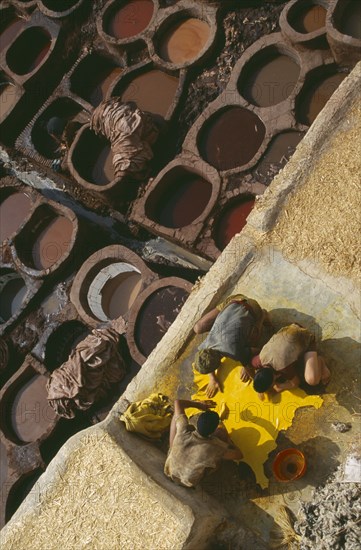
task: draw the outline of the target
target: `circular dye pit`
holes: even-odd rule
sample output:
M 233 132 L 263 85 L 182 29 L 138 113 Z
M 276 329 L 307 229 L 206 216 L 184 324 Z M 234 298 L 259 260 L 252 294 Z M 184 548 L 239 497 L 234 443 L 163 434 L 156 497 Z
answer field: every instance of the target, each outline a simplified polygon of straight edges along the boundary
M 11 410 L 11 421 L 13 429 L 17 437 L 24 443 L 34 442 L 46 433 L 56 418 L 56 414 L 53 409 L 49 406 L 47 399 L 47 392 L 46 388 L 47 378 L 41 375 L 35 375 L 22 386 L 20 390 L 16 395 Z
M 335 19 L 335 24 L 338 30 L 343 34 L 350 36 L 359 40 L 361 40 L 361 2 L 353 0 L 349 0 L 348 2 L 344 3 L 342 15 L 340 16 L 339 20 Z
M 189 294 L 186 290 L 173 286 L 169 286 L 157 290 L 146 299 L 138 314 L 135 327 L 135 340 L 138 348 L 142 354 L 146 357 L 151 353 L 178 315 Z
M 179 83 L 179 78 L 168 74 L 159 70 L 152 70 L 135 77 L 130 83 L 121 95 L 123 101 L 134 101 L 141 110 L 165 117 L 175 97 Z M 117 95 L 116 88 L 113 95 Z
M 273 138 L 265 154 L 257 166 L 256 172 L 259 177 L 268 181 L 273 178 L 292 156 L 298 144 L 303 138 L 304 134 L 300 132 L 290 131 L 279 134 L 274 138 Z
M 44 29 L 40 27 L 32 27 L 27 29 L 21 34 L 18 37 L 8 50 L 6 56 L 7 64 L 12 71 L 20 75 L 24 75 L 32 72 L 39 66 L 47 55 L 51 45 L 52 39 L 49 33 Z
M 0 52 L 6 49 L 13 40 L 18 33 L 25 25 L 25 19 L 15 18 L 10 21 L 0 33 Z
M 42 228 L 40 233 L 35 237 L 35 241 L 32 250 L 32 259 L 33 267 L 38 270 L 43 270 L 49 268 L 61 259 L 70 248 L 74 227 L 71 221 L 67 218 L 63 216 L 57 216 L 47 223 L 45 227 Z
M 319 30 L 325 26 L 326 16 L 327 12 L 325 8 L 319 5 L 304 6 L 300 7 L 302 8 L 290 13 L 289 17 L 289 21 L 292 27 L 298 32 L 304 34 L 310 33 Z
M 90 54 L 82 60 L 74 72 L 71 77 L 71 90 L 78 95 L 90 103 L 95 107 L 99 105 L 105 98 L 108 90 L 115 80 L 117 80 L 122 72 L 122 68 L 117 66 L 107 58 L 94 54 Z
M 146 215 L 151 219 L 164 227 L 175 228 L 183 227 L 190 224 L 202 214 L 210 199 L 212 192 L 212 185 L 208 181 L 193 173 L 183 170 L 175 170 L 164 177 L 149 197 L 146 204 Z
M 214 236 L 217 247 L 222 251 L 236 234 L 240 232 L 246 224 L 246 221 L 248 216 L 252 210 L 256 199 L 252 196 L 246 196 L 239 200 L 232 202 L 232 204 L 223 211 L 220 216 L 216 226 L 215 236 Z
M 247 64 L 241 74 L 238 84 L 238 88 L 240 93 L 246 100 L 255 105 L 261 107 L 268 107 L 279 103 L 287 99 L 294 89 L 300 73 L 300 66 L 290 57 L 281 53 L 274 48 L 270 47 L 255 55 Z
M 134 302 L 141 289 L 142 283 L 142 276 L 139 270 L 129 264 L 121 262 L 111 264 L 100 270 L 90 285 L 87 295 L 88 304 L 95 317 L 102 321 L 106 321 L 118 318 L 120 316 L 126 314 Z
M 198 57 L 204 48 L 208 41 L 210 36 L 210 27 L 206 22 L 195 18 L 189 18 L 177 23 L 170 28 L 160 40 L 160 57 L 166 61 L 177 64 L 189 63 Z
M 140 291 L 142 280 L 141 274 L 134 272 L 127 272 L 118 275 L 105 284 L 102 290 L 102 307 L 108 319 L 115 319 L 124 314 L 130 309 Z
M 16 192 L 7 196 L 0 204 L 0 241 L 7 239 L 14 233 L 17 231 L 29 214 L 32 206 L 31 198 L 22 192 Z
M 72 160 L 74 167 L 82 178 L 89 183 L 100 186 L 109 184 L 114 179 L 113 156 L 109 142 L 108 142 L 88 129 L 80 136 L 73 153 Z
M 265 134 L 265 127 L 261 120 L 252 112 L 246 109 L 239 107 L 231 107 L 231 108 L 217 112 L 206 122 L 201 131 L 198 144 L 201 156 L 208 162 L 216 168 L 220 170 L 227 170 L 239 167 L 249 163 L 255 155 L 262 144 Z
M 25 297 L 27 293 L 27 288 L 24 281 L 19 274 L 12 272 L 8 272 L 8 273 L 0 275 L 0 324 L 7 321 L 20 310 Z
M 107 34 L 117 39 L 124 39 L 136 36 L 145 30 L 149 24 L 152 18 L 154 10 L 154 5 L 152 0 L 132 0 L 127 2 L 116 11 L 110 12 L 109 15 L 108 22 L 105 29 Z
M 318 79 L 313 81 L 311 85 L 306 88 L 299 101 L 296 111 L 296 115 L 299 121 L 300 122 L 306 125 L 311 125 L 343 80 L 347 75 L 344 73 L 339 73 L 323 78 L 322 80 Z

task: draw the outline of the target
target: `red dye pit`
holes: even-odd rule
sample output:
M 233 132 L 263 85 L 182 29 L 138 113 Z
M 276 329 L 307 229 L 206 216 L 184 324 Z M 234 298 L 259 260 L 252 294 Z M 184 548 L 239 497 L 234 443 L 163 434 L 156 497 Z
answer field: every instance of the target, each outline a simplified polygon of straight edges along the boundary
M 154 3 L 150 0 L 132 0 L 123 6 L 111 17 L 106 31 L 109 35 L 119 39 L 123 39 L 135 36 L 142 32 L 149 24 L 152 18 L 154 9 Z
M 253 208 L 255 201 L 254 197 L 246 197 L 239 201 L 235 202 L 222 213 L 217 226 L 215 238 L 216 244 L 220 251 L 224 249 L 233 237 L 233 236 L 241 231 L 246 224 L 247 217 Z

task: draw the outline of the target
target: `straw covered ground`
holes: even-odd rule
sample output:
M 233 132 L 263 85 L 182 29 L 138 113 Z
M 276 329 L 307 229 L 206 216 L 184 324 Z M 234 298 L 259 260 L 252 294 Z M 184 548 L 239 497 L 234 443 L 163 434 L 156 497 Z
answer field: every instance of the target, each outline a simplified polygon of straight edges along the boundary
M 144 481 L 144 477 L 135 475 L 134 465 L 108 434 L 104 432 L 103 435 L 83 438 L 82 442 L 75 451 L 70 454 L 64 473 L 58 476 L 58 480 L 40 498 L 42 506 L 27 516 L 20 529 L 17 521 L 1 544 L 2 550 L 27 550 L 32 547 L 41 550 L 54 550 L 76 548 L 80 549 L 105 550 L 120 548 L 124 550 L 140 550 L 145 548 L 170 549 L 180 549 L 185 538 L 184 524 L 159 502 Z
M 361 225 L 361 108 L 361 98 L 359 97 L 337 131 L 327 142 L 327 146 L 322 149 L 318 158 L 309 160 L 309 177 L 289 195 L 287 204 L 281 212 L 274 228 L 266 237 L 266 241 L 275 244 L 291 262 L 305 259 L 320 263 L 329 274 L 336 276 L 347 276 L 361 283 L 361 242 L 358 237 Z M 283 177 L 281 173 L 276 179 Z

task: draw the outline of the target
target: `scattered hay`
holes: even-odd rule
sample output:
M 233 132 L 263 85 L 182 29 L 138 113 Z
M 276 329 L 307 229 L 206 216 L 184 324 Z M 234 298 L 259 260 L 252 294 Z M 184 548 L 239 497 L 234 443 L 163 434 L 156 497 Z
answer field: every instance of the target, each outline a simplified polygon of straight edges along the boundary
M 143 550 L 149 548 L 164 550 L 181 548 L 187 535 L 185 521 L 176 517 L 170 510 L 165 508 L 151 492 L 151 488 L 145 485 L 145 477 L 135 473 L 133 464 L 108 434 L 84 438 L 78 448 L 72 452 L 66 467 L 65 473 L 58 477 L 57 482 L 40 495 L 40 501 L 36 511 L 26 515 L 22 521 L 15 523 L 1 540 L 1 550 L 27 550 L 34 547 L 38 550 L 81 549 L 104 550 Z
M 361 184 L 360 180 L 361 166 L 360 144 L 361 128 L 361 102 L 359 101 L 347 115 L 346 128 L 340 129 L 321 152 L 315 151 L 315 159 L 310 159 L 308 178 L 302 186 L 298 186 L 289 197 L 286 205 L 280 215 L 275 227 L 266 237 L 266 241 L 275 243 L 290 261 L 308 259 L 321 263 L 329 273 L 338 276 L 348 276 L 361 282 L 361 241 L 358 237 L 361 225 Z

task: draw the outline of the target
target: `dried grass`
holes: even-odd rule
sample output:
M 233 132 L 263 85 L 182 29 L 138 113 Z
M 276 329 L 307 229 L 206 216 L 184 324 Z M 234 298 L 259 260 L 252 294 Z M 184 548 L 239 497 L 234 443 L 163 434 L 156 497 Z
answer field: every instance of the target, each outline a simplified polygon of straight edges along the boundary
M 1 543 L 2 550 L 27 550 L 34 547 L 38 550 L 81 549 L 104 550 L 143 550 L 147 548 L 166 550 L 181 548 L 185 539 L 184 524 L 159 502 L 145 485 L 143 477 L 134 475 L 134 466 L 108 434 L 104 433 L 103 437 L 84 443 L 71 453 L 66 471 L 44 496 L 38 510 L 26 516 L 22 522 L 14 525 L 6 534 Z
M 315 152 L 315 157 L 309 160 L 309 175 L 304 184 L 296 188 L 291 195 L 274 228 L 266 237 L 266 241 L 276 244 L 288 259 L 296 261 L 308 259 L 321 263 L 326 271 L 333 275 L 350 277 L 361 282 L 361 241 L 359 237 L 361 226 L 361 104 L 360 99 L 354 106 L 344 122 L 345 129 L 338 130 L 321 152 Z

